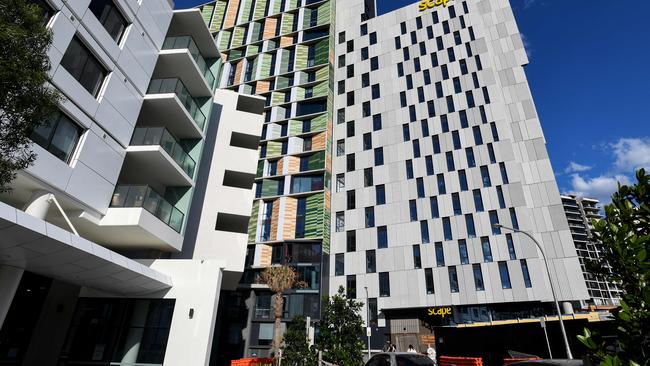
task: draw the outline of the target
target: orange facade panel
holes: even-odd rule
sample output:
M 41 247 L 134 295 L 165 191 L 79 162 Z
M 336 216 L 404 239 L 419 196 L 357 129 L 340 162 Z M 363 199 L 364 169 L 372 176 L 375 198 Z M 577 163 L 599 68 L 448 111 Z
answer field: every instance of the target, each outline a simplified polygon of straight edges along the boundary
M 278 199 L 273 202 L 272 217 L 271 216 L 270 241 L 274 241 L 278 239 L 278 224 L 279 220 L 280 204 L 280 200 Z
M 263 39 L 266 40 L 275 37 L 276 33 L 277 24 L 279 19 L 277 18 L 267 18 L 265 22 L 265 25 L 263 33 Z
M 240 83 L 242 71 L 243 71 L 243 61 L 239 60 L 236 64 L 231 66 L 236 68 L 235 71 L 234 83 L 232 84 L 236 85 Z
M 285 240 L 294 239 L 296 227 L 295 223 L 296 219 L 297 203 L 297 199 L 292 197 L 286 197 L 285 200 L 284 223 L 283 224 L 283 239 Z
M 234 26 L 235 24 L 239 7 L 240 0 L 230 0 L 228 6 L 224 22 L 223 29 L 226 29 Z
M 326 132 L 322 132 L 317 134 L 312 137 L 312 149 L 315 150 L 321 150 L 326 148 Z
M 268 245 L 261 245 L 261 249 L 260 264 L 261 267 L 267 267 L 271 266 L 272 260 L 272 246 Z
M 288 36 L 283 36 L 282 38 L 281 36 L 280 47 L 286 47 L 290 46 L 294 44 L 294 37 Z
M 270 82 L 268 81 L 258 81 L 256 86 L 256 90 L 257 94 L 262 93 L 268 92 L 270 88 Z

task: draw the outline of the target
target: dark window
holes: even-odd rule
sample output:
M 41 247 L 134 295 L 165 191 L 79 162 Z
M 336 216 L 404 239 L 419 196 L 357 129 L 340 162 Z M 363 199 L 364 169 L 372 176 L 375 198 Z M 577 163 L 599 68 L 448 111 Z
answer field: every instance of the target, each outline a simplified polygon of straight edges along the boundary
M 388 247 L 388 242 L 387 227 L 385 226 L 381 226 L 377 228 L 377 244 L 379 249 L 386 248 Z
M 407 179 L 414 179 L 413 168 L 412 159 L 411 161 L 410 159 L 405 161 L 406 173 Z
M 425 196 L 425 190 L 424 185 L 423 178 L 417 178 L 416 180 L 417 192 L 418 198 L 424 198 Z
M 425 278 L 426 288 L 427 294 L 434 294 L 434 286 L 433 273 L 431 268 L 427 268 L 426 270 L 425 268 Z
M 352 299 L 356 298 L 356 276 L 354 275 L 348 275 L 346 278 L 346 294 L 347 298 Z
M 428 244 L 430 241 L 428 222 L 425 220 L 421 221 L 420 222 L 421 240 L 423 244 Z
M 512 260 L 515 260 L 516 258 L 516 253 L 514 245 L 513 238 L 511 234 L 506 234 L 506 240 L 509 254 L 509 258 Z
M 377 43 L 377 36 L 376 32 L 373 32 L 369 34 L 369 41 L 370 45 L 373 45 Z
M 468 189 L 468 185 L 467 178 L 465 170 L 459 170 L 458 172 L 459 182 L 461 190 L 462 191 L 467 191 Z
M 378 185 L 375 187 L 376 191 L 376 205 L 381 205 L 385 204 L 386 201 L 385 196 L 385 185 Z
M 491 262 L 494 260 L 493 259 L 489 237 L 482 237 L 481 240 L 481 244 L 484 262 Z
M 350 190 L 346 192 L 347 196 L 347 208 L 348 210 L 352 210 L 355 209 L 356 205 L 356 197 L 355 190 Z
M 494 150 L 492 143 L 488 143 L 487 145 L 489 158 L 491 164 L 497 163 L 496 162 L 496 158 Z
M 380 296 L 383 297 L 389 297 L 390 295 L 390 284 L 389 273 L 387 272 L 383 272 L 379 273 L 379 288 Z
M 430 176 L 434 175 L 433 159 L 432 156 L 426 156 L 425 159 L 426 171 L 428 176 Z
M 376 131 L 381 130 L 382 126 L 382 119 L 380 114 L 378 114 L 373 116 L 373 131 Z
M 355 103 L 355 96 L 354 91 L 352 91 L 347 93 L 347 106 L 353 106 Z
M 506 168 L 505 163 L 501 162 L 503 163 L 499 163 L 500 170 L 503 184 L 508 184 L 509 182 L 509 181 Z
M 520 262 L 521 267 L 524 281 L 526 289 L 527 288 L 532 288 L 532 284 L 528 267 L 527 262 L 524 258 Z
M 442 133 L 443 132 L 445 133 L 449 132 L 449 126 L 448 119 L 447 115 L 443 115 L 440 117 Z
M 467 102 L 468 107 L 471 108 L 475 107 L 475 102 L 472 91 L 467 91 L 465 94 Z
M 468 238 L 475 238 L 476 236 L 476 231 L 473 216 L 472 214 L 466 214 L 465 216 L 466 226 Z
M 510 279 L 509 270 L 506 262 L 499 262 L 499 271 L 503 290 L 504 289 L 511 289 L 511 283 Z
M 422 267 L 421 258 L 420 246 L 418 245 L 413 245 L 413 254 L 414 268 L 417 269 L 421 268 Z
M 371 114 L 371 106 L 369 101 L 365 102 L 363 102 L 362 107 L 362 116 L 365 117 L 369 117 Z
M 369 187 L 373 185 L 373 169 L 371 168 L 364 168 L 364 187 Z
M 459 252 L 460 260 L 461 264 L 469 264 L 469 259 L 466 241 L 464 240 L 459 240 L 458 244 L 459 246 Z
M 346 126 L 347 136 L 348 137 L 353 137 L 355 134 L 355 126 L 354 121 L 349 121 Z
M 474 275 L 475 289 L 478 291 L 484 291 L 485 289 L 482 272 L 481 265 L 479 264 L 475 264 L 472 266 Z
M 439 66 L 439 63 L 437 55 L 434 51 L 431 55 L 431 57 L 432 67 L 436 67 Z
M 438 194 L 446 194 L 446 186 L 444 176 L 443 174 L 438 174 L 437 176 Z
M 366 273 L 375 273 L 376 271 L 376 255 L 375 250 L 367 250 L 366 253 Z
M 430 206 L 432 217 L 433 218 L 439 218 L 439 207 L 437 197 L 431 197 L 430 200 Z
M 339 254 L 336 254 L 335 259 L 335 276 L 340 276 L 344 275 L 344 269 L 345 265 L 344 260 L 345 255 L 343 253 Z
M 375 56 L 370 59 L 371 69 L 371 71 L 375 71 L 379 69 L 379 64 L 378 57 Z
M 106 69 L 80 40 L 76 35 L 70 43 L 62 59 L 61 64 L 86 90 L 96 97 L 108 72 Z
M 480 189 L 475 189 L 474 191 L 473 189 L 473 194 L 475 209 L 476 212 L 483 212 L 484 208 L 482 199 L 482 195 Z
M 433 150 L 434 154 L 438 154 L 441 153 L 441 149 L 438 135 L 434 135 L 433 137 L 432 135 L 432 140 Z
M 447 169 L 449 172 L 454 171 L 455 171 L 455 166 L 454 162 L 453 153 L 451 152 L 447 152 L 446 155 Z
M 306 219 L 307 201 L 304 197 L 297 200 L 296 222 L 295 237 L 298 238 L 303 238 L 305 235 L 306 223 Z
M 379 84 L 374 84 L 376 85 L 373 85 L 371 90 L 372 94 L 372 99 L 376 99 L 380 98 L 380 88 Z
M 89 5 L 89 8 L 95 16 L 114 40 L 119 43 L 122 36 L 128 24 L 125 18 L 112 0 L 92 0 Z
M 447 109 L 449 113 L 451 113 L 455 111 L 454 101 L 452 96 L 447 96 L 446 99 L 447 105 Z
M 347 168 L 347 172 L 350 172 L 355 170 L 355 154 L 348 154 L 346 158 Z
M 458 280 L 457 271 L 455 266 L 450 266 L 449 268 L 448 266 L 449 279 L 450 289 L 452 293 L 458 293 L 459 291 L 459 285 Z
M 33 130 L 30 136 L 31 140 L 45 149 L 64 162 L 68 163 L 73 155 L 79 140 L 84 130 L 62 113 L 58 112 Z
M 410 217 L 410 221 L 418 221 L 417 208 L 416 200 L 409 200 L 409 207 Z
M 396 36 L 395 39 L 395 49 L 397 50 L 401 48 L 401 38 L 398 36 Z
M 346 34 L 344 31 L 339 33 L 338 42 L 340 44 L 344 43 L 346 38 Z
M 347 77 L 350 78 L 354 77 L 354 65 L 348 65 L 347 68 Z
M 482 145 L 483 143 L 482 135 L 481 130 L 479 126 L 474 126 L 473 129 L 473 134 L 475 142 L 475 145 Z
M 365 227 L 368 228 L 373 227 L 375 226 L 375 222 L 374 207 L 366 207 L 365 210 Z
M 494 226 L 499 224 L 499 220 L 497 211 L 493 211 L 495 210 L 489 212 L 490 223 L 492 228 L 492 234 L 495 235 L 500 235 L 501 231 L 500 227 Z
M 369 86 L 370 84 L 370 77 L 369 73 L 366 73 L 362 74 L 362 87 L 364 88 Z
M 443 267 L 445 266 L 445 262 L 444 251 L 442 242 L 436 242 L 434 245 L 435 249 L 436 261 L 436 263 L 438 267 Z
M 380 148 L 375 148 L 374 150 L 375 166 L 380 166 L 384 164 L 383 147 L 378 147 Z
M 412 141 L 412 145 L 413 153 L 414 158 L 420 158 L 421 156 L 419 141 L 418 139 Z
M 487 166 L 481 166 L 480 170 L 481 170 L 482 181 L 483 183 L 483 187 L 490 187 L 491 185 L 491 181 L 489 173 L 489 170 Z
M 369 58 L 369 54 L 368 49 L 367 47 L 363 47 L 361 50 L 361 60 L 367 60 Z
M 519 226 L 516 212 L 515 208 L 510 208 L 509 210 L 510 214 L 511 222 L 513 228 L 517 230 L 519 230 Z
M 452 203 L 453 211 L 455 215 L 460 215 L 463 213 L 462 212 L 459 193 L 453 193 L 452 196 Z
M 468 165 L 469 168 L 475 167 L 476 165 L 473 149 L 470 147 L 465 149 L 466 153 L 466 157 Z
M 452 231 L 450 219 L 449 217 L 445 217 L 447 218 L 443 218 L 443 229 L 444 239 L 450 241 L 448 240 L 453 240 L 453 236 Z
M 409 141 L 410 139 L 410 131 L 409 124 L 403 124 L 403 137 L 404 141 Z
M 352 230 L 346 232 L 346 251 L 348 252 L 352 252 L 356 251 L 356 231 Z
M 349 41 L 348 41 L 346 45 L 347 47 L 347 52 L 353 52 L 354 48 L 354 42 L 355 41 L 351 40 Z

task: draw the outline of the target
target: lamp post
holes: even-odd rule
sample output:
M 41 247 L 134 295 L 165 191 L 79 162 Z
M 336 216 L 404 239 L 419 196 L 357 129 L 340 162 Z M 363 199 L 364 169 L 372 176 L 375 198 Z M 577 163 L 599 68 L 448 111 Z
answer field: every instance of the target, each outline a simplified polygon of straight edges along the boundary
M 550 284 L 553 297 L 558 315 L 561 330 L 568 360 L 573 358 L 570 348 L 566 331 L 564 324 L 562 315 L 555 291 L 547 259 L 543 248 L 537 240 L 529 233 L 525 231 L 509 227 L 499 224 L 492 225 L 496 228 L 509 230 L 518 233 L 520 233 L 528 237 L 533 241 L 540 251 L 542 255 L 545 264 L 548 277 Z
M 370 320 L 369 301 L 368 288 L 369 287 L 365 286 L 366 296 L 367 320 L 366 321 L 367 329 L 366 327 L 367 339 L 368 355 L 368 359 L 369 361 L 371 357 L 370 340 L 371 335 Z

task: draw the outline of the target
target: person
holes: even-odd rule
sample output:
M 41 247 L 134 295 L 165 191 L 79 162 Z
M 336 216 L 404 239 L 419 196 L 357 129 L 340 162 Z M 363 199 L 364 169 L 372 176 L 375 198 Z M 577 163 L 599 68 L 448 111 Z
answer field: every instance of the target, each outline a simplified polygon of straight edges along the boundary
M 413 346 L 412 344 L 408 346 L 408 348 L 407 352 L 410 353 L 417 353 L 417 352 Z
M 382 349 L 382 352 L 390 352 L 391 346 L 390 341 L 386 341 Z
M 390 344 L 392 345 L 389 348 L 389 352 L 397 352 L 397 349 L 395 345 L 394 344 Z
M 436 351 L 429 343 L 427 350 L 427 356 L 432 360 L 434 365 L 437 365 L 436 352 Z

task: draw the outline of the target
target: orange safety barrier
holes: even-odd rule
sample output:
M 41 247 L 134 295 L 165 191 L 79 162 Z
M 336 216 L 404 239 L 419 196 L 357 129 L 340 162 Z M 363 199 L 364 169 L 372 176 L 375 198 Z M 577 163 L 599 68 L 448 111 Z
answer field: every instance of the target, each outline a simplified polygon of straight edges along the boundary
M 273 359 L 269 358 L 244 358 L 246 359 L 232 360 L 231 362 L 231 366 L 271 366 L 273 362 Z
M 541 360 L 541 358 L 535 357 L 533 358 L 506 358 L 503 360 L 504 366 L 506 366 L 516 362 L 526 361 Z
M 483 366 L 482 358 L 462 357 L 441 356 L 439 359 L 439 365 L 442 366 Z

